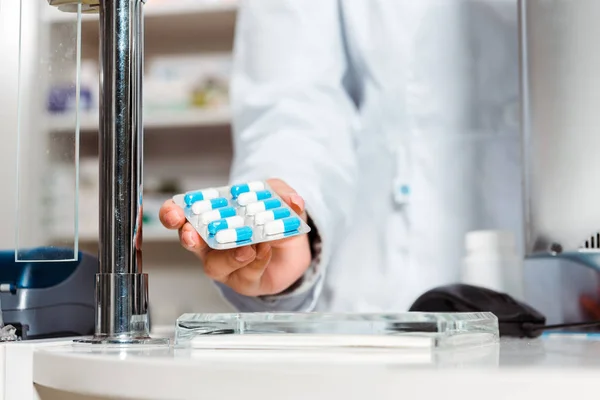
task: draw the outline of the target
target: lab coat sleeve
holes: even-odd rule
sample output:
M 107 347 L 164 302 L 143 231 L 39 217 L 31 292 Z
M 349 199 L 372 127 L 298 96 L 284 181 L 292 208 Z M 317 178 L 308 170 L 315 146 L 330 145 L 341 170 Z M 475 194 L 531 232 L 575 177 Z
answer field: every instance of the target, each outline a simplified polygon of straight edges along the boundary
M 242 296 L 222 285 L 218 285 L 225 299 L 240 311 L 248 312 L 271 311 L 312 311 L 320 294 L 326 269 L 338 242 L 348 225 L 355 191 L 356 161 L 354 146 L 354 130 L 358 128 L 356 107 L 344 86 L 344 80 L 348 72 L 348 63 L 344 44 L 338 0 L 301 1 L 295 0 L 243 0 L 240 5 L 236 30 L 235 51 L 232 81 L 233 135 L 234 157 L 231 174 L 232 183 L 277 178 L 284 180 L 305 199 L 307 210 L 322 240 L 322 251 L 319 258 L 304 276 L 302 284 L 290 293 L 266 298 Z

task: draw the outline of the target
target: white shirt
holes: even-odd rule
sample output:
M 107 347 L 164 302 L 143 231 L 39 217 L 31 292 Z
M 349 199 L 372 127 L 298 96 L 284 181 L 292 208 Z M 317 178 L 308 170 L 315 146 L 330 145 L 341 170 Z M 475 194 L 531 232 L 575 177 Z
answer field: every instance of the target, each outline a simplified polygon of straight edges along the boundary
M 421 293 L 436 286 L 459 281 L 465 232 L 481 229 L 507 229 L 522 235 L 519 115 L 519 54 L 516 0 L 241 0 L 236 36 L 232 96 L 235 158 L 231 176 L 233 183 L 275 177 L 284 179 L 305 198 L 308 210 L 321 236 L 323 249 L 319 264 L 307 276 L 303 285 L 290 294 L 268 299 L 243 297 L 220 285 L 226 299 L 242 311 L 405 311 Z M 409 190 L 408 196 L 397 196 L 403 185 Z

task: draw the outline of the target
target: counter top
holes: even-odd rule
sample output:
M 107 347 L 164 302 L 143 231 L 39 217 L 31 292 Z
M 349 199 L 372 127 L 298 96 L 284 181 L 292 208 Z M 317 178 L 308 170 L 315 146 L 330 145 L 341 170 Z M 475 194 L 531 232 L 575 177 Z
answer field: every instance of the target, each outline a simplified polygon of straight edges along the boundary
M 557 398 L 595 392 L 600 371 L 600 340 L 563 337 L 532 340 L 502 340 L 500 344 L 455 351 L 347 349 L 310 351 L 212 350 L 179 349 L 172 347 L 140 347 L 125 349 L 76 345 L 66 341 L 39 346 L 16 344 L 12 347 L 28 346 L 32 349 L 32 380 L 38 385 L 67 392 L 97 396 L 142 399 L 242 398 L 246 400 L 259 399 L 305 399 L 358 398 L 397 399 L 401 395 L 470 399 L 507 399 Z

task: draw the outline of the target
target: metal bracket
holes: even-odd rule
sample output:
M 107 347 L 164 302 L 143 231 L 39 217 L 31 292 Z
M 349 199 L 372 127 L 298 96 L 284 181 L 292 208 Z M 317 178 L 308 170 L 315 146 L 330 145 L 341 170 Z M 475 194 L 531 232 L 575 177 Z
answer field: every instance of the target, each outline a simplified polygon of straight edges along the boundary
M 61 11 L 71 13 L 77 13 L 79 4 L 81 4 L 81 9 L 82 13 L 99 13 L 100 1 L 101 0 L 48 0 L 49 5 L 57 7 Z

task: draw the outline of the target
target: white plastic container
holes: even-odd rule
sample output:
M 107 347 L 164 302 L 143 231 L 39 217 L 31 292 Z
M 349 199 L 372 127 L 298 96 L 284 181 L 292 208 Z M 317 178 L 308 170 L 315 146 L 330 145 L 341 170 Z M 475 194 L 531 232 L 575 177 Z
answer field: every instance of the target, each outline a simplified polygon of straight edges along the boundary
M 507 294 L 519 300 L 524 300 L 524 283 L 523 260 L 517 252 L 514 234 L 504 231 L 474 231 L 468 233 L 465 238 L 466 254 L 464 260 L 461 281 L 466 284 L 483 287 Z

